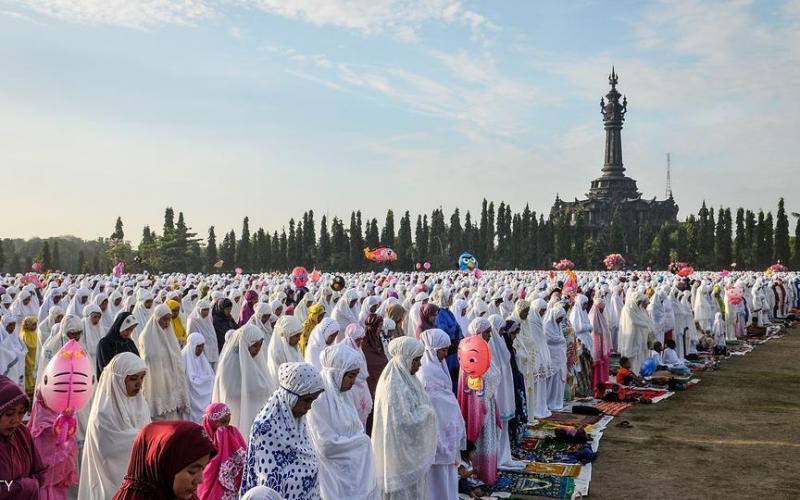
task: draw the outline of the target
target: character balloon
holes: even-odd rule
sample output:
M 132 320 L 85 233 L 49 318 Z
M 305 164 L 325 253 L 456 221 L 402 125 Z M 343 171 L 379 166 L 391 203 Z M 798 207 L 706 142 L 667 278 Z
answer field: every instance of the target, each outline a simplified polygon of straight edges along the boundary
M 392 262 L 396 261 L 398 257 L 396 252 L 392 249 L 388 247 L 380 247 L 375 249 L 371 249 L 368 247 L 364 249 L 364 254 L 366 259 L 373 262 L 382 263 Z
M 458 266 L 460 271 L 471 271 L 478 267 L 478 262 L 476 258 L 468 252 L 463 252 L 459 257 L 458 262 Z
M 309 278 L 313 283 L 318 283 L 321 278 L 321 274 L 314 268 L 312 272 L 310 273 Z
M 337 275 L 332 279 L 331 289 L 337 292 L 338 292 L 344 289 L 346 283 L 343 277 L 339 275 Z
M 54 425 L 54 430 L 58 437 L 57 442 L 60 445 L 75 434 L 77 427 L 76 413 L 80 410 L 90 401 L 95 383 L 93 366 L 86 353 L 77 341 L 71 339 L 62 347 L 50 361 L 47 366 L 42 380 L 41 393 L 47 407 L 59 414 Z
M 308 273 L 306 269 L 301 266 L 293 268 L 291 275 L 292 277 L 292 281 L 296 289 L 303 288 L 306 284 L 308 280 Z
M 467 384 L 468 388 L 477 392 L 481 395 L 483 394 L 483 375 L 489 370 L 491 359 L 491 352 L 488 343 L 479 335 L 474 335 L 469 337 L 464 338 L 459 344 L 457 357 L 461 368 L 467 375 Z

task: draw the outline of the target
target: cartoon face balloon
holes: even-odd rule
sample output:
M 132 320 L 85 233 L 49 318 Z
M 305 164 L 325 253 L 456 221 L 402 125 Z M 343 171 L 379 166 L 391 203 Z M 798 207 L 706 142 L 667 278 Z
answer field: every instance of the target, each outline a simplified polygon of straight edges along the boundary
M 54 426 L 60 444 L 75 433 L 77 422 L 74 415 L 87 404 L 91 399 L 95 382 L 93 366 L 86 353 L 77 341 L 70 339 L 56 354 L 49 362 L 44 373 L 40 390 L 45 403 L 52 411 L 59 413 Z
M 471 271 L 478 267 L 478 262 L 476 258 L 469 253 L 465 252 L 459 256 L 458 262 L 458 266 L 460 271 Z
M 306 269 L 302 266 L 298 266 L 293 269 L 291 274 L 293 283 L 297 289 L 302 288 L 305 286 L 308 280 L 308 273 Z
M 458 351 L 458 358 L 461 369 L 467 374 L 467 382 L 468 388 L 483 393 L 483 383 L 482 376 L 489 370 L 491 359 L 491 351 L 487 342 L 479 334 L 464 338 L 459 344 Z

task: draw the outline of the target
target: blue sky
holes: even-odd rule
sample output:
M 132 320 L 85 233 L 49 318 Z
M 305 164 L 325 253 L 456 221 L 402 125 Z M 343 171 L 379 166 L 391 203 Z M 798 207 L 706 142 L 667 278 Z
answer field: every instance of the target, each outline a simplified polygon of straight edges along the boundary
M 137 240 L 145 223 L 159 227 L 165 205 L 184 211 L 190 225 L 203 234 L 209 225 L 238 229 L 245 214 L 253 225 L 275 230 L 310 207 L 318 214 L 347 216 L 354 207 L 382 221 L 386 210 L 477 209 L 483 197 L 547 212 L 557 192 L 565 199 L 582 196 L 602 165 L 603 130 L 598 107 L 613 63 L 630 104 L 623 139 L 625 167 L 647 197 L 665 195 L 665 152 L 673 155 L 673 191 L 684 215 L 702 203 L 772 209 L 779 195 L 787 198 L 788 209 L 797 211 L 797 125 L 800 121 L 800 1 L 619 1 L 291 0 L 0 0 L 0 154 L 5 207 L 25 207 L 25 217 L 5 217 L 0 237 L 71 234 L 89 238 L 110 234 L 117 214 L 124 219 L 128 235 Z

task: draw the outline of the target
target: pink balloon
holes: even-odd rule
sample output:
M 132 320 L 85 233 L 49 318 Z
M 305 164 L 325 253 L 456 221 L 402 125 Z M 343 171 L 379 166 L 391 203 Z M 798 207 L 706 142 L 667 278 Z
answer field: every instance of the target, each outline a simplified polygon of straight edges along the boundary
M 95 382 L 93 366 L 86 353 L 77 341 L 70 339 L 56 354 L 50 361 L 46 367 L 40 388 L 45 404 L 53 411 L 60 414 L 56 420 L 54 428 L 61 444 L 75 433 L 77 428 L 76 413 L 84 407 L 91 399 Z
M 431 266 L 430 262 L 425 262 L 423 265 L 423 266 L 426 271 L 429 270 L 430 270 Z
M 474 271 L 474 276 L 478 279 L 480 279 L 482 275 L 482 271 L 478 268 L 477 267 Z
M 473 335 L 462 339 L 459 345 L 457 354 L 461 370 L 467 374 L 469 388 L 476 390 L 482 390 L 482 376 L 489 370 L 491 359 L 491 352 L 488 343 L 479 335 Z
M 297 289 L 304 287 L 307 282 L 308 278 L 308 272 L 303 266 L 299 266 L 292 269 L 292 277 L 293 283 Z
M 309 277 L 312 282 L 317 283 L 321 278 L 321 274 L 315 268 L 310 275 Z
M 416 266 L 415 266 L 417 270 L 420 270 L 422 267 L 421 263 L 418 262 L 417 264 L 416 262 Z

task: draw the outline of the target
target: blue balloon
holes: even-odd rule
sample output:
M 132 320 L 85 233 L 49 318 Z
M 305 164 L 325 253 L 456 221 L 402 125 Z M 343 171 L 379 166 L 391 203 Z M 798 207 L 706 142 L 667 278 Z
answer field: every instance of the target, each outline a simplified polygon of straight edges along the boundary
M 640 372 L 640 376 L 646 377 L 650 376 L 656 371 L 657 365 L 656 360 L 652 358 L 648 358 L 642 365 Z
M 458 260 L 458 264 L 459 270 L 464 271 L 471 271 L 478 268 L 478 262 L 476 258 L 468 252 L 463 252 L 460 256 Z

